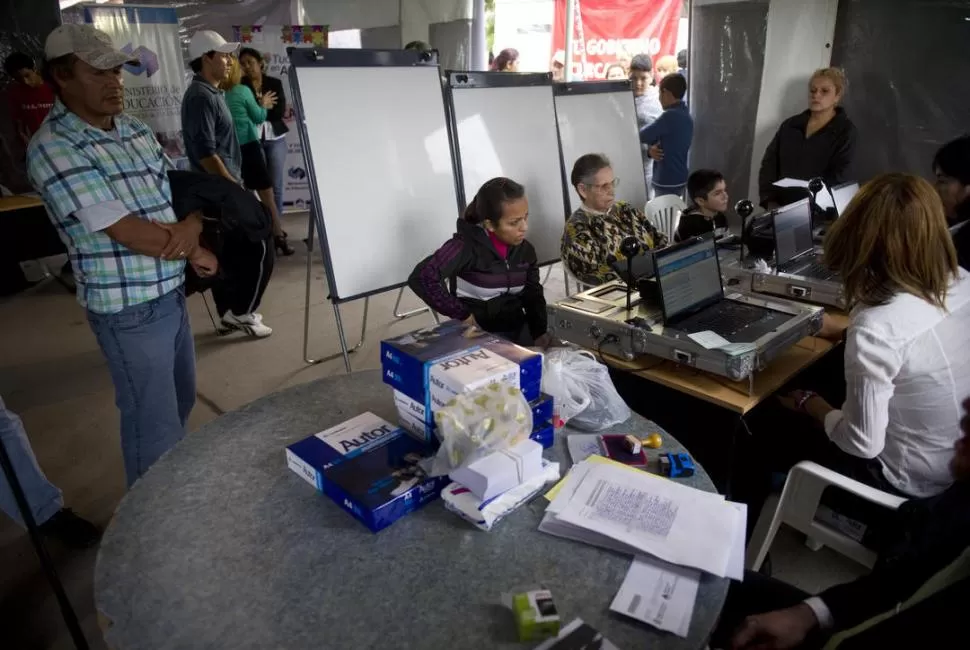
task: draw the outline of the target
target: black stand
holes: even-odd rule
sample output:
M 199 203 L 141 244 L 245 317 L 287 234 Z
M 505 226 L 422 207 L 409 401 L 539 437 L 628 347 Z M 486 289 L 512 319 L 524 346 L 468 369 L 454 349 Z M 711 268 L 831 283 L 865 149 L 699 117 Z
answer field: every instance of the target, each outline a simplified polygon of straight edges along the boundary
M 11 489 L 46 577 L 51 586 L 59 605 L 61 612 L 75 645 L 78 650 L 88 650 L 89 646 L 79 624 L 78 620 L 43 542 L 42 538 L 29 506 L 22 488 L 2 439 L 0 439 L 0 465 Z
M 639 242 L 635 237 L 631 236 L 623 239 L 620 246 L 620 252 L 625 256 L 627 264 L 627 276 L 629 280 L 627 283 L 626 300 L 626 308 L 628 315 L 631 310 L 631 296 L 636 280 L 633 276 L 633 259 L 640 251 L 641 247 Z
M 739 257 L 742 267 L 744 266 L 745 258 L 745 251 L 748 239 L 748 229 L 750 225 L 747 219 L 753 214 L 755 207 L 753 202 L 747 199 L 742 199 L 735 204 L 735 211 L 741 219 L 741 233 L 740 237 L 741 243 Z

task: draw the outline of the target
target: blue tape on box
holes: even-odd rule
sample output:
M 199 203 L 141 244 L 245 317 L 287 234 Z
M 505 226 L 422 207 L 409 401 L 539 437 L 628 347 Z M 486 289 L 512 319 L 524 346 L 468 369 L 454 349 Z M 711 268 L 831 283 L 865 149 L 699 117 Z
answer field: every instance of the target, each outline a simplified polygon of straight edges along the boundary
M 434 432 L 436 428 L 433 416 L 433 410 L 428 409 L 415 400 L 398 391 L 394 391 L 394 400 L 401 426 L 420 440 L 430 442 L 435 440 Z M 554 401 L 551 396 L 541 393 L 539 399 L 530 402 L 533 423 L 551 422 L 553 416 Z
M 436 363 L 453 361 L 457 364 L 467 361 L 464 357 L 483 349 L 513 363 L 519 367 L 519 386 L 528 401 L 538 399 L 542 369 L 542 355 L 516 345 L 497 336 L 476 329 L 471 330 L 460 322 L 451 320 L 431 328 L 420 330 L 398 337 L 381 341 L 382 374 L 384 382 L 425 406 L 431 406 L 429 382 L 431 369 Z
M 531 439 L 539 443 L 545 449 L 552 447 L 555 441 L 555 427 L 551 421 L 547 421 L 534 426 L 533 432 L 530 436 Z
M 287 447 L 286 458 L 288 467 L 363 523 L 375 533 L 438 497 L 449 481 L 448 476 L 428 478 L 417 463 L 434 455 L 436 447 L 422 443 L 398 428 L 368 412 L 336 427 L 307 438 Z

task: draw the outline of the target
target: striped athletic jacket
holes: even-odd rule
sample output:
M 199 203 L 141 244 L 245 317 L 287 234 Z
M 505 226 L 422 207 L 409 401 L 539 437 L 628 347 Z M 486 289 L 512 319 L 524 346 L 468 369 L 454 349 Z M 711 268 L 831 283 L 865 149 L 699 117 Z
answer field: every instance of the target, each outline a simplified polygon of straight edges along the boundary
M 482 329 L 517 341 L 526 325 L 533 340 L 546 333 L 547 324 L 546 308 L 534 247 L 527 241 L 509 248 L 507 259 L 503 259 L 492 244 L 484 228 L 459 219 L 455 236 L 416 266 L 409 279 L 409 287 L 432 309 L 450 318 L 463 320 L 472 315 Z

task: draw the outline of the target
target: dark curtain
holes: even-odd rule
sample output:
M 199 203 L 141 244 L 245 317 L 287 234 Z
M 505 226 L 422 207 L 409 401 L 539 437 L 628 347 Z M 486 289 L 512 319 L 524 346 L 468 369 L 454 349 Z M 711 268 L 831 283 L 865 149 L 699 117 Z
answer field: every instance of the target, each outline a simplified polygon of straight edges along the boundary
M 695 130 L 690 156 L 690 169 L 707 168 L 721 171 L 725 176 L 733 204 L 738 199 L 744 198 L 748 188 L 754 135 L 764 58 L 767 26 L 768 0 L 694 6 L 691 16 L 689 99 L 695 122 Z
M 832 65 L 845 68 L 848 84 L 843 104 L 858 130 L 859 140 L 853 177 L 864 181 L 882 172 L 901 171 L 930 176 L 932 157 L 941 145 L 958 136 L 970 132 L 970 0 L 945 1 L 925 0 L 840 0 L 832 56 Z

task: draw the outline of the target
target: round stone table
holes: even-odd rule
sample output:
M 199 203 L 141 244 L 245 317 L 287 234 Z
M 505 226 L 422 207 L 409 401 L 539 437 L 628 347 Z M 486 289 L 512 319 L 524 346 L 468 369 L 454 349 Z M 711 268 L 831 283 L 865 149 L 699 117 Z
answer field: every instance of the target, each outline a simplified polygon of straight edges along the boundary
M 537 531 L 546 503 L 540 496 L 483 533 L 434 501 L 375 535 L 285 466 L 285 446 L 367 411 L 396 422 L 391 390 L 376 370 L 323 379 L 276 393 L 224 415 L 185 438 L 134 485 L 122 501 L 102 541 L 96 568 L 96 600 L 109 646 L 116 650 L 195 648 L 324 649 L 347 650 L 384 648 L 426 650 L 534 647 L 517 642 L 512 614 L 502 606 L 502 594 L 518 588 L 542 585 L 551 590 L 564 624 L 578 617 L 599 629 L 622 650 L 702 649 L 726 598 L 728 581 L 704 574 L 687 640 L 608 611 L 632 558 Z M 565 428 L 546 456 L 568 468 Z M 634 420 L 615 428 L 615 432 L 646 432 L 658 428 L 634 414 Z M 696 475 L 684 482 L 711 492 L 715 487 L 700 466 Z M 667 452 L 684 450 L 670 435 L 663 435 Z

